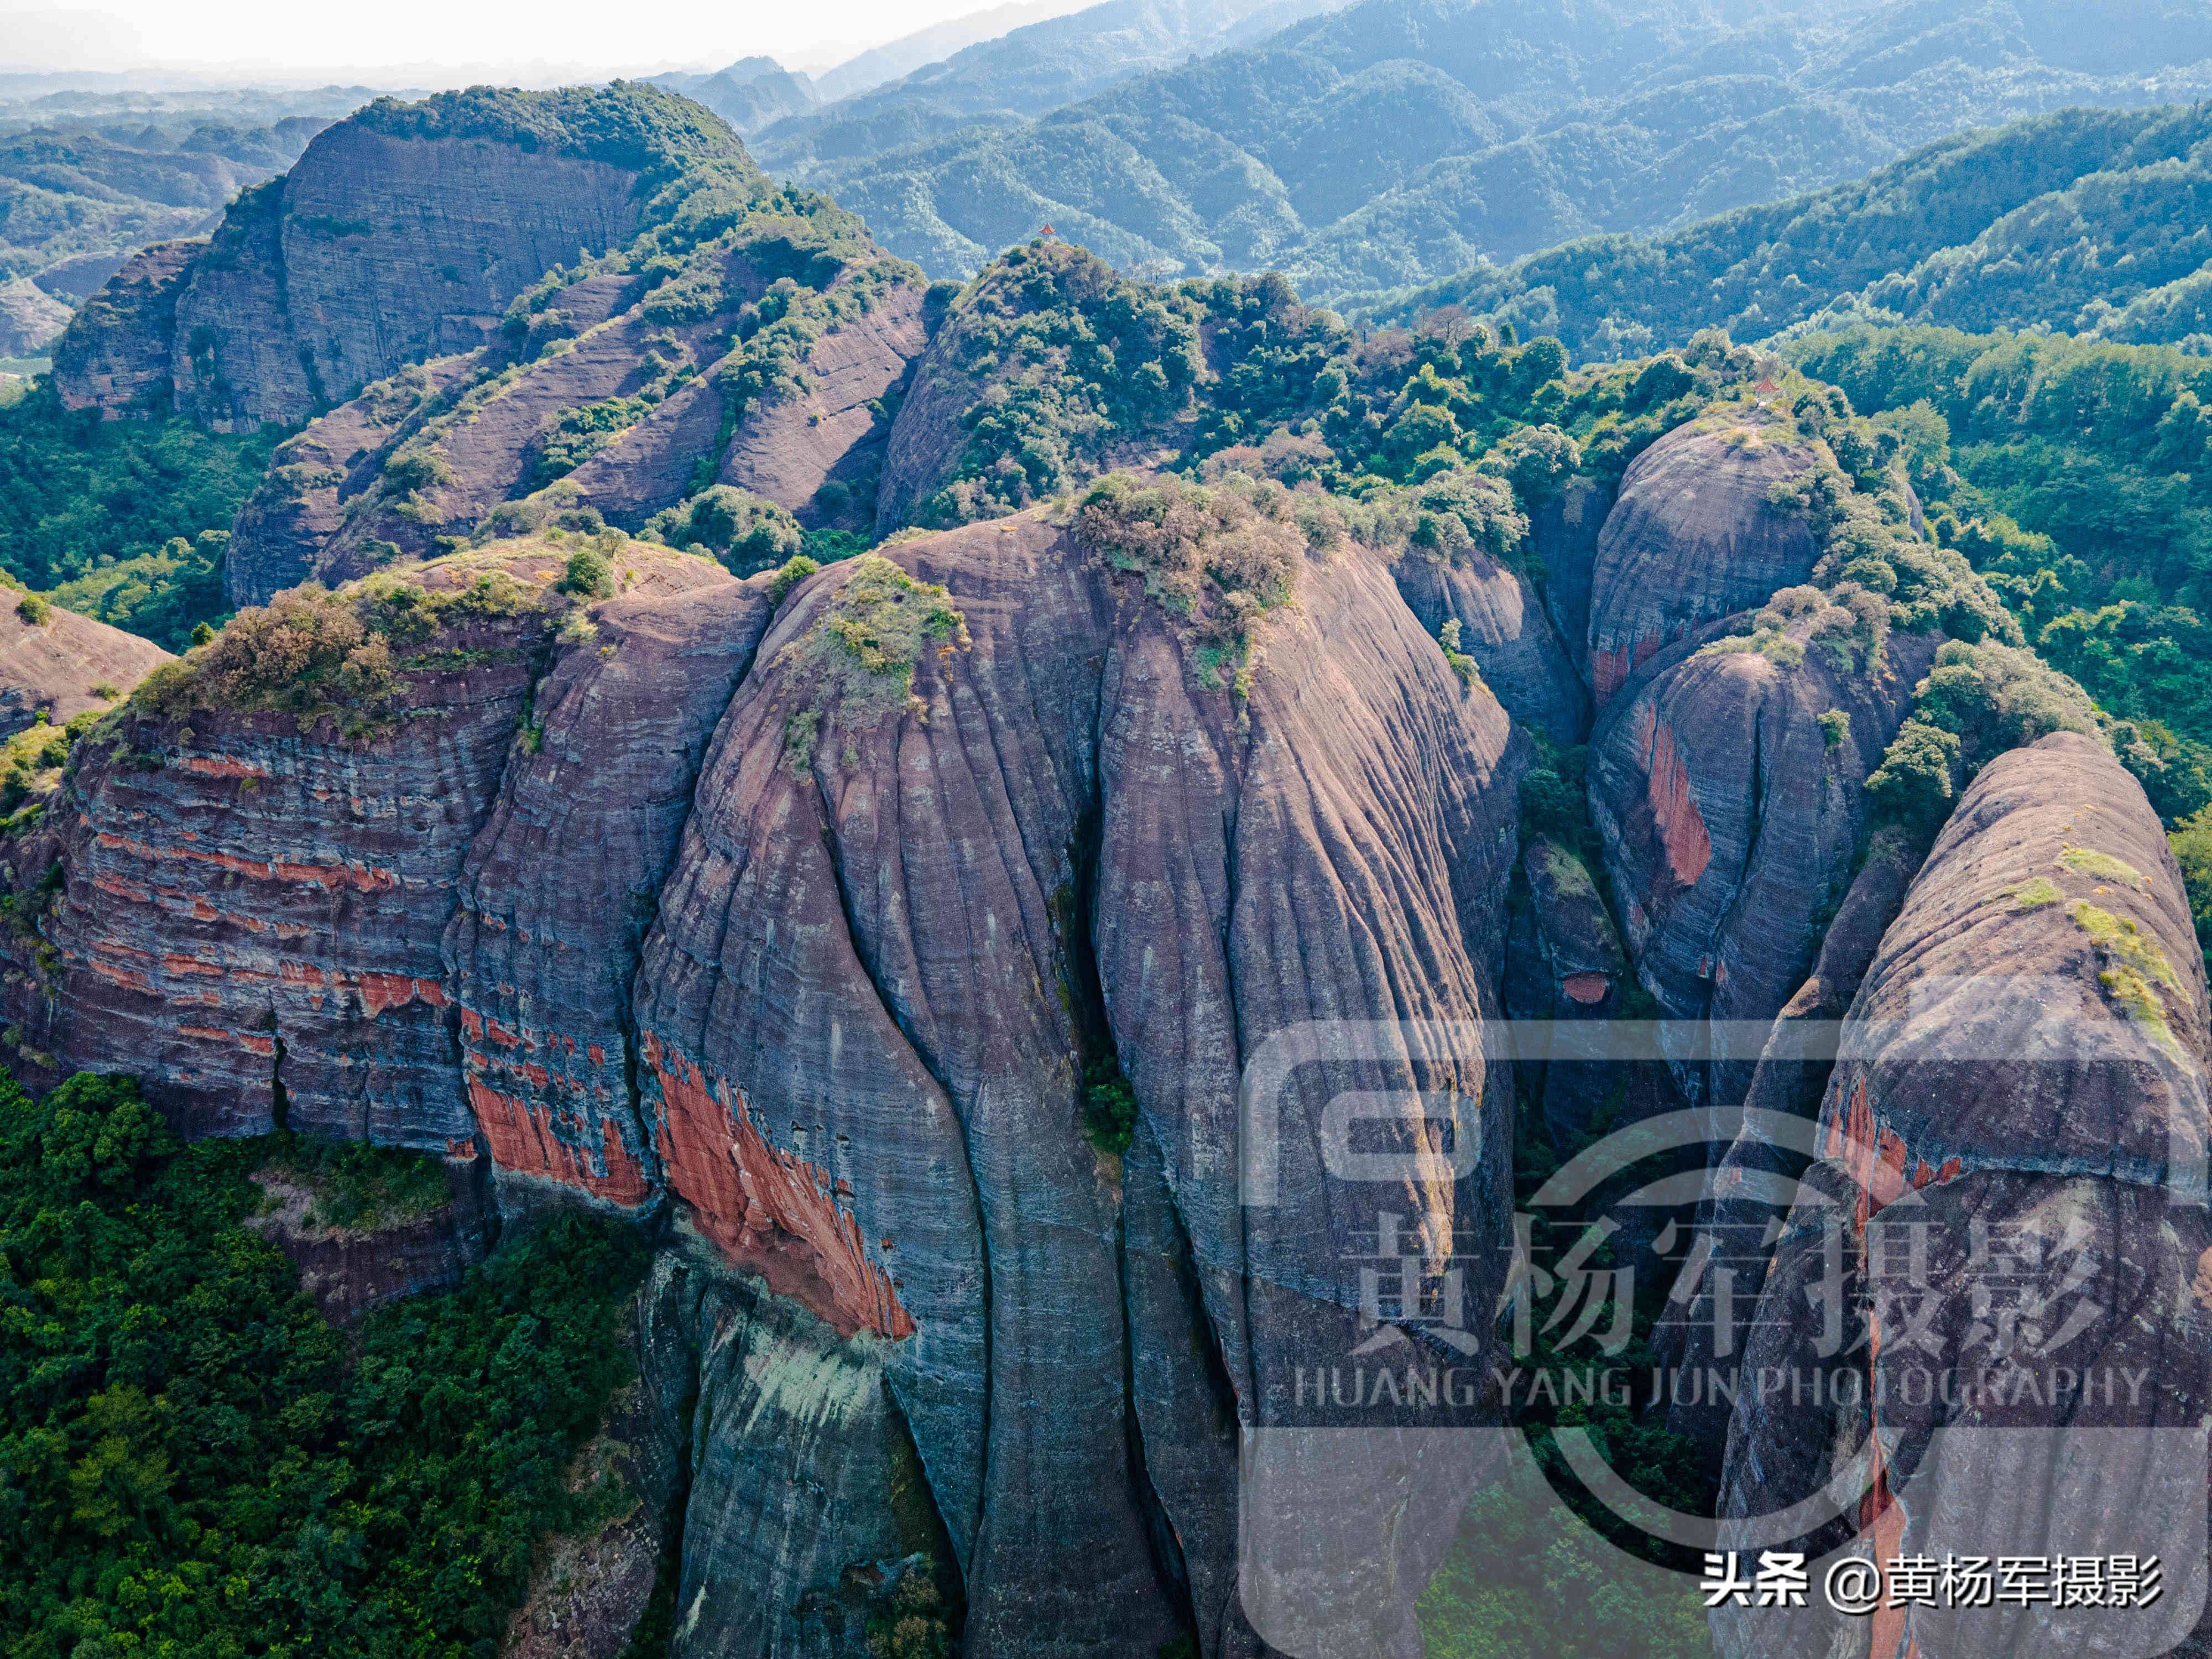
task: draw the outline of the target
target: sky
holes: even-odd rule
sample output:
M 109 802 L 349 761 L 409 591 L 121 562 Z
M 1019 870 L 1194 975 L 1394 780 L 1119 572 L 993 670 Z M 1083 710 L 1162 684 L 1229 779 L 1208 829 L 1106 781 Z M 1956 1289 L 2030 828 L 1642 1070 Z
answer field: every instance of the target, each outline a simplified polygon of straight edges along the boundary
M 989 5 L 993 0 L 810 0 L 800 5 L 756 0 L 668 0 L 641 5 L 580 0 L 385 0 L 368 6 L 306 3 L 289 0 L 0 0 L 0 70 L 244 71 L 270 78 L 350 81 L 373 78 L 436 83 L 455 70 L 529 83 L 670 69 L 719 67 L 756 52 L 775 57 L 787 67 L 820 70 L 870 46 Z

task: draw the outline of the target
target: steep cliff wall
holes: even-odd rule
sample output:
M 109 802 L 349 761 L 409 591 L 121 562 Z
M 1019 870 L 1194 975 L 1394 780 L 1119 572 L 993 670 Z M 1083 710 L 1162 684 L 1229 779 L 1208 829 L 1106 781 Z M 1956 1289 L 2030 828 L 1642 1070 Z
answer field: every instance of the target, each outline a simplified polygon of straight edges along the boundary
M 133 1071 L 164 1109 L 198 1131 L 298 1127 L 489 1157 L 504 1211 L 566 1197 L 672 1222 L 702 1287 L 674 1314 L 708 1429 L 686 1510 L 683 1596 L 701 1611 L 677 1650 L 853 1641 L 921 1550 L 960 1577 L 970 1652 L 1141 1653 L 1193 1634 L 1206 1654 L 1255 1654 L 1267 1629 L 1380 1627 L 1386 1652 L 1418 1650 L 1409 1596 L 1443 1549 L 1471 1466 L 1407 1455 L 1405 1413 L 1316 1413 L 1291 1385 L 1297 1370 L 1367 1342 L 1359 1267 L 1398 1227 L 1468 1242 L 1467 1309 L 1493 1303 L 1504 1261 L 1506 1123 L 1474 1036 L 1496 992 L 1521 756 L 1502 708 L 1455 674 L 1372 550 L 1303 543 L 1229 676 L 1206 635 L 1036 513 L 826 568 L 794 591 L 617 536 L 503 542 L 254 611 L 144 690 L 13 853 L 15 890 L 59 889 L 6 984 L 22 1065 Z M 1324 1479 L 1359 1544 L 1318 1562 L 1279 1528 L 1260 1596 L 1238 1586 L 1237 1420 L 1268 1428 L 1277 1466 Z M 1326 1108 L 1344 1090 L 1419 1090 L 1459 1106 L 1381 1187 L 1336 1179 Z M 1237 1084 L 1248 1062 L 1317 1028 L 1321 1066 L 1292 1065 L 1265 1120 L 1275 1163 L 1253 1208 Z M 1085 1081 L 1120 1054 L 1138 1106 L 1125 1140 L 1093 1122 Z M 625 591 L 598 601 L 560 591 L 570 553 L 592 548 Z M 1349 1426 L 1380 1455 L 1329 1468 L 1311 1462 Z M 1463 1349 L 1416 1347 L 1473 1363 L 1486 1338 L 1459 1310 Z M 602 1540 L 631 1572 L 647 1533 Z
M 78 316 L 57 350 L 56 382 L 66 404 L 120 414 L 153 397 L 226 430 L 303 420 L 412 362 L 476 349 L 497 334 L 509 305 L 556 265 L 573 267 L 629 243 L 653 211 L 653 191 L 683 167 L 719 167 L 753 187 L 763 185 L 729 129 L 704 110 L 661 89 L 618 82 L 608 87 L 526 94 L 479 88 L 405 106 L 386 98 L 319 134 L 289 173 L 241 194 L 208 245 L 170 244 L 136 257 Z
M 1845 1490 L 1844 1514 L 1810 1533 L 1815 1550 L 1858 1542 L 1878 1554 L 1973 1553 L 1999 1539 L 2013 1553 L 2164 1553 L 2185 1589 L 2142 1615 L 2082 1608 L 1966 1613 L 1905 1606 L 1877 1610 L 1869 1632 L 1818 1607 L 1773 1616 L 1723 1608 L 1715 1632 L 1729 1656 L 1856 1650 L 1923 1653 L 2077 1651 L 2123 1630 L 2137 1651 L 2173 1649 L 2202 1615 L 2203 1462 L 2159 1433 L 2196 1431 L 2212 1395 L 2202 1285 L 2211 1239 L 2202 1204 L 2209 1038 L 2205 982 L 2182 885 L 2156 817 L 2134 781 L 2094 738 L 2063 732 L 1993 761 L 1960 801 L 1858 990 L 1820 1114 L 1816 1160 L 1789 1218 L 1743 1362 L 1807 1376 L 1852 1373 L 1855 1389 L 1822 1389 L 1820 1406 L 1740 1400 L 1730 1433 L 1723 1513 L 1742 1522 L 1806 1497 L 1875 1437 Z M 1851 1321 L 1840 1340 L 1824 1340 L 1820 1300 L 1839 1242 Z M 1911 1280 L 1888 1295 L 1887 1240 L 1920 1239 Z
M 1759 605 L 1777 590 L 1808 580 L 1820 550 L 1803 515 L 1771 500 L 1772 490 L 1806 474 L 1814 465 L 1814 451 L 1778 426 L 1748 423 L 1717 430 L 1682 428 L 1656 442 L 1631 465 L 1597 539 L 1589 594 L 1587 664 L 1592 689 L 1601 708 L 1648 658 L 1701 624 Z
M 1937 641 L 1933 635 L 1890 635 L 1876 661 L 1804 647 L 1812 623 L 1805 618 L 1768 652 L 1747 648 L 1744 636 L 1679 644 L 1660 655 L 1607 707 L 1591 738 L 1590 801 L 1639 977 L 1669 1023 L 1661 1034 L 1682 1086 L 1693 1102 L 1740 1102 L 1756 1049 L 1711 1062 L 1689 1060 L 1703 1022 L 1769 1022 L 1807 975 L 1821 929 L 1848 888 L 1867 828 L 1864 785 L 1902 721 Z
M 141 418 L 172 405 L 173 396 L 171 362 L 177 301 L 195 262 L 206 249 L 204 242 L 181 240 L 155 244 L 132 255 L 74 315 L 53 350 L 52 381 L 64 408 L 100 407 L 107 416 Z
M 1497 901 L 1513 845 L 1505 720 L 1487 695 L 1463 689 L 1396 599 L 1386 565 L 1350 550 L 1303 574 L 1299 617 L 1268 643 L 1240 725 L 1226 686 L 1206 692 L 1176 631 L 1135 586 L 1105 579 L 1030 517 L 902 545 L 916 580 L 943 583 L 967 629 L 915 658 L 913 714 L 825 696 L 814 651 L 854 617 L 846 571 L 824 571 L 787 605 L 718 737 L 639 977 L 645 1102 L 671 1187 L 694 1224 L 838 1325 L 891 1338 L 886 1369 L 969 1578 L 968 1642 L 979 1651 L 1133 1651 L 1172 1635 L 1182 1620 L 1146 1540 L 1148 1510 L 1172 1498 L 1130 1466 L 1130 1419 L 1177 1447 L 1206 1440 L 1212 1384 L 1174 1333 L 1131 1329 L 1116 1243 L 1122 1174 L 1082 1135 L 1081 1054 L 1109 1036 L 1126 1060 L 1194 1256 L 1189 1280 L 1242 1409 L 1272 1416 L 1294 1362 L 1333 1328 L 1347 1352 L 1358 1286 L 1344 1255 L 1366 1213 L 1320 1176 L 1318 1098 L 1285 1098 L 1283 1222 L 1242 1223 L 1234 1182 L 1238 1058 L 1315 1012 L 1376 1006 L 1386 982 L 1401 984 L 1412 1016 L 1466 1019 L 1484 1005 L 1496 971 Z M 1502 1224 L 1499 1164 L 1463 1182 L 1391 1197 L 1477 1231 Z M 1172 1525 L 1225 1553 L 1198 1565 L 1217 1598 L 1233 1575 L 1224 1492 L 1211 1486 Z M 1481 1097 L 1479 1053 L 1442 1072 Z M 1120 1380 L 1132 1346 L 1148 1389 L 1131 1402 Z M 1047 1413 L 992 1408 L 1015 1398 L 1054 1400 Z M 1413 713 L 1393 737 L 1376 705 Z M 1334 832 L 1351 815 L 1368 825 L 1359 841 Z M 1079 1589 L 1053 1562 L 1085 1561 Z
M 752 659 L 770 610 L 762 578 L 748 584 L 712 580 L 674 595 L 640 594 L 606 601 L 592 613 L 596 634 L 562 653 L 534 690 L 530 739 L 513 759 L 498 799 L 459 872 L 458 906 L 442 948 L 458 1009 L 464 1087 L 501 1179 L 559 1182 L 619 1206 L 643 1206 L 659 1191 L 659 1158 L 632 1105 L 637 1060 L 629 1017 L 629 990 L 708 738 Z
M 40 1048 L 68 1066 L 134 1072 L 173 1116 L 199 1132 L 258 1133 L 285 1115 L 294 1127 L 437 1150 L 472 1144 L 477 1127 L 459 1090 L 452 1028 L 455 998 L 441 947 L 464 861 L 497 795 L 568 600 L 549 587 L 563 567 L 560 552 L 524 549 L 446 561 L 380 587 L 269 614 L 249 677 L 217 678 L 214 658 L 187 659 L 143 693 L 76 766 L 48 832 L 62 838 L 66 879 L 39 977 L 17 989 Z M 316 630 L 362 645 L 363 614 L 384 626 L 387 681 L 350 696 L 376 665 L 356 658 L 307 695 L 287 672 L 310 672 Z M 629 562 L 665 589 L 728 579 L 710 562 L 643 548 Z

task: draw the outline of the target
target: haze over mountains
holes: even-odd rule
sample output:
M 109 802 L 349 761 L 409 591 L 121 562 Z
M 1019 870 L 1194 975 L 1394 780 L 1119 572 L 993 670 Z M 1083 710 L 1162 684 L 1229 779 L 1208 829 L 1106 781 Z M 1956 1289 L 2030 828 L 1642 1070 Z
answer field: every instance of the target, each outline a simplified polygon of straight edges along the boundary
M 940 275 L 966 275 L 998 247 L 1047 222 L 1120 265 L 1170 273 L 1279 266 L 1315 297 L 1426 281 L 1596 232 L 1642 231 L 1850 179 L 1949 131 L 2068 106 L 2187 101 L 2212 89 L 2212 9 L 2191 3 L 2142 8 L 2117 27 L 2082 30 L 2069 6 L 1965 0 L 1858 8 L 1755 7 L 1729 14 L 1690 6 L 1491 5 L 1443 0 L 1369 0 L 1245 47 L 1142 76 L 1017 128 L 934 138 L 878 155 L 792 156 L 797 174 L 861 212 L 886 246 Z

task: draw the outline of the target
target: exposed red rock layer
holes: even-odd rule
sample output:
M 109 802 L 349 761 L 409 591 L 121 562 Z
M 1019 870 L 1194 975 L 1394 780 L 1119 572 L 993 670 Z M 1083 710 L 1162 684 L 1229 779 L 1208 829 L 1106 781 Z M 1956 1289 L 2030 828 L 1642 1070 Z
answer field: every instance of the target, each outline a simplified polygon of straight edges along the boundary
M 2200 1197 L 2212 1032 L 2186 896 L 2156 816 L 2134 781 L 2095 738 L 2064 732 L 1993 760 L 1961 798 L 1860 986 L 1823 1105 L 1818 1147 L 1750 1328 L 1743 1369 L 1850 1370 L 1856 1387 L 1813 1406 L 1738 1399 L 1723 1481 L 1724 1515 L 1746 1518 L 1782 1508 L 1827 1481 L 1834 1463 L 1879 1431 L 1863 1500 L 1808 1540 L 1815 1553 L 1863 1540 L 1890 1553 L 2170 1550 L 2172 1503 L 2201 1517 L 2206 1474 L 2155 1432 L 2201 1422 L 2212 1395 L 2200 1299 L 2189 1288 L 2212 1238 Z M 2112 1614 L 1994 1611 L 1967 1621 L 1908 1604 L 1858 1626 L 1817 1606 L 1771 1618 L 1717 1615 L 1715 1633 L 1729 1659 L 1832 1650 L 1955 1659 L 2058 1640 L 2085 1649 Z M 1821 1329 L 1823 1265 L 1838 1243 L 1856 1291 L 1841 1341 Z M 2183 1604 L 2178 1620 L 2142 1650 L 2191 1650 L 2204 1637 L 2202 1607 Z M 1909 1237 L 1917 1255 L 1910 1277 L 1896 1274 L 1887 1252 Z M 2121 957 L 2141 969 L 2148 994 L 2138 997 L 2114 974 Z M 2134 1383 L 2100 1392 L 2081 1380 L 2107 1373 Z M 2107 862 L 2085 872 L 2067 849 L 2094 850 Z
M 1819 942 L 1819 919 L 1843 900 L 1865 832 L 1864 782 L 1898 728 L 1936 641 L 1929 635 L 1892 635 L 1875 665 L 1845 665 L 1817 649 L 1779 663 L 1753 650 L 1702 650 L 1712 628 L 1663 651 L 1603 712 L 1592 735 L 1589 769 L 1592 819 L 1601 836 L 1638 976 L 1671 1023 L 1661 1031 L 1670 1056 L 1697 1048 L 1696 1024 L 1710 1019 L 1766 1024 L 1804 981 Z M 1740 1102 L 1756 1058 L 1738 1049 L 1731 1059 L 1675 1060 L 1676 1079 L 1692 1101 Z M 1820 717 L 1834 709 L 1851 716 L 1845 737 L 1832 744 Z
M 474 1086 L 493 1092 L 560 1150 L 492 1136 L 491 1152 L 501 1171 L 538 1179 L 567 1180 L 598 1198 L 629 1206 L 649 1202 L 661 1188 L 654 1151 L 634 1107 L 628 993 L 654 902 L 690 806 L 692 784 L 714 728 L 745 671 L 769 615 L 764 578 L 741 585 L 710 562 L 638 550 L 623 559 L 636 591 L 595 607 L 595 637 L 562 654 L 534 691 L 538 744 L 511 757 L 501 793 L 459 874 L 457 907 L 443 942 L 459 1003 L 461 1061 Z
M 724 1083 L 710 1085 L 704 1073 L 678 1055 L 664 1062 L 658 1042 L 648 1031 L 642 1041 L 647 1063 L 653 1066 L 661 1108 L 655 1141 L 671 1189 L 684 1201 L 701 1228 L 739 1266 L 757 1270 L 778 1294 L 791 1296 L 845 1336 L 864 1329 L 894 1340 L 913 1335 L 915 1327 L 887 1269 L 871 1258 L 855 1218 L 840 1202 L 852 1199 L 851 1184 L 787 1150 L 770 1147 L 755 1126 L 741 1096 Z

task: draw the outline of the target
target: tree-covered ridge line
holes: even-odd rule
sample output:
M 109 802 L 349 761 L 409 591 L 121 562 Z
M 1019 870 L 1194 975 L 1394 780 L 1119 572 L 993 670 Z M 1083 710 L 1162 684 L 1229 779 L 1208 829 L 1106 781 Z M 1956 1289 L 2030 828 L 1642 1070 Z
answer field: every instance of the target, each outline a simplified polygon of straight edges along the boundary
M 263 1196 L 249 1176 L 266 1164 L 315 1172 L 335 1212 L 354 1218 L 420 1183 L 402 1168 L 410 1155 L 364 1148 L 334 1152 L 263 1140 L 178 1141 L 126 1079 L 77 1076 L 37 1101 L 0 1082 L 0 1606 L 9 1659 L 157 1652 L 187 1659 L 445 1656 L 492 1652 L 505 1632 L 545 1530 L 590 1527 L 627 1497 L 594 1483 L 570 1491 L 569 1468 L 632 1366 L 622 1333 L 644 1254 L 635 1239 L 568 1216 L 506 1244 L 452 1294 L 423 1296 L 370 1314 L 349 1339 L 323 1319 L 276 1245 L 243 1225 Z
M 1238 49 L 1144 76 L 1031 121 L 934 134 L 887 125 L 810 163 L 802 175 L 866 216 L 884 245 L 937 276 L 971 276 L 1003 245 L 1048 221 L 1126 269 L 1182 275 L 1280 267 L 1310 295 L 1329 297 L 1429 282 L 1596 234 L 1656 234 L 1680 222 L 1852 179 L 1948 132 L 2065 108 L 2185 100 L 2210 92 L 2204 19 L 2185 6 L 2153 30 L 2100 37 L 2050 3 L 2008 7 L 2001 48 L 1961 59 L 1958 40 L 1993 27 L 1960 0 L 1929 6 L 1882 5 L 1848 20 L 1790 6 L 1734 23 L 1686 7 L 1524 6 L 1504 11 L 1459 0 L 1370 0 Z
M 1354 314 L 1402 321 L 1449 305 L 1559 337 L 1579 359 L 1642 356 L 1711 325 L 1745 339 L 1861 322 L 1943 324 L 1977 332 L 2039 326 L 2132 343 L 2173 343 L 2212 351 L 2212 106 L 2127 111 L 2077 108 L 1944 139 L 1853 183 L 1729 213 L 1656 236 L 1612 235 L 1577 240 L 1502 267 L 1480 266 L 1421 288 L 1354 302 Z

